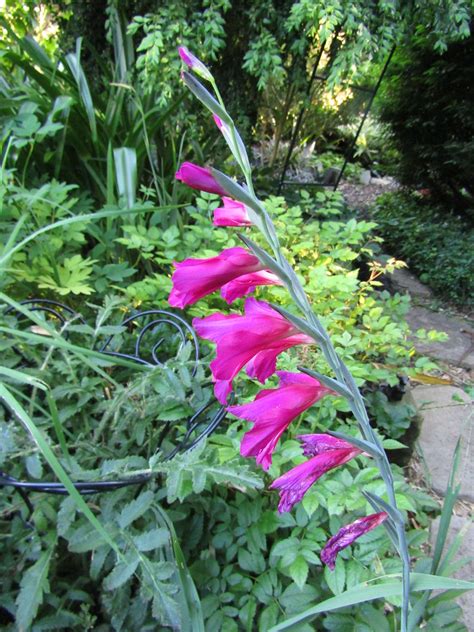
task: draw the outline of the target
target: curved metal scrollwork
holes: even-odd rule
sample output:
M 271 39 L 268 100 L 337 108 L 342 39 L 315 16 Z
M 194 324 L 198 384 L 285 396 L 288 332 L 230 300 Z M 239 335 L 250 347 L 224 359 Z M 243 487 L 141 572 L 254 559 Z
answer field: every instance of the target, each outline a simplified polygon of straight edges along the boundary
M 178 355 L 185 344 L 191 344 L 194 365 L 192 375 L 196 374 L 199 361 L 199 344 L 194 330 L 182 317 L 168 311 L 153 309 L 135 313 L 124 319 L 119 325 L 124 332 L 111 335 L 94 349 L 105 355 L 124 358 L 140 364 L 151 366 L 161 366 L 166 360 L 159 353 L 165 339 L 169 350 L 171 346 Z M 163 461 L 169 461 L 178 454 L 187 452 L 215 430 L 226 416 L 226 410 L 216 400 L 212 399 L 197 410 L 186 422 L 184 434 L 170 451 L 163 456 Z M 69 324 L 77 321 L 83 325 L 87 324 L 86 320 L 77 312 L 66 305 L 47 299 L 29 299 L 20 303 L 33 312 L 41 312 L 60 325 L 62 335 L 67 334 Z M 38 482 L 22 481 L 0 470 L 0 487 L 11 486 L 20 493 L 30 509 L 33 509 L 26 492 L 39 492 L 63 495 L 68 493 L 64 486 L 57 482 Z M 144 484 L 152 478 L 151 472 L 117 480 L 72 482 L 81 495 L 88 495 L 106 491 L 112 491 L 126 486 Z M 172 428 L 171 422 L 165 422 L 158 438 L 159 447 L 168 436 Z M 5 313 L 19 313 L 19 322 L 27 321 L 27 317 L 10 306 Z
M 194 351 L 194 364 L 193 375 L 195 375 L 199 360 L 199 345 L 197 337 L 191 326 L 181 317 L 171 312 L 163 310 L 148 310 L 141 312 L 137 312 L 124 320 L 120 325 L 130 331 L 133 327 L 138 329 L 132 352 L 127 353 L 111 349 L 118 334 L 109 336 L 105 342 L 97 349 L 103 353 L 132 360 L 147 365 L 159 365 L 163 363 L 158 357 L 158 350 L 164 341 L 168 329 L 180 341 L 175 353 L 178 353 L 185 344 L 191 344 Z M 160 335 L 159 339 L 146 347 L 146 339 L 151 335 Z M 170 341 L 168 337 L 168 347 Z

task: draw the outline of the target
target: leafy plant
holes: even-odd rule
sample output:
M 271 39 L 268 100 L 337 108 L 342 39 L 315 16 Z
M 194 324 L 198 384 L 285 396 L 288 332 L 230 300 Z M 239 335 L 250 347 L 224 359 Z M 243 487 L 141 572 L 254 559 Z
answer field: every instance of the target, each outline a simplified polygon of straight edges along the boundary
M 381 117 L 390 127 L 393 142 L 399 152 L 398 177 L 403 184 L 419 189 L 428 189 L 431 199 L 444 205 L 447 213 L 464 213 L 467 219 L 472 217 L 474 205 L 474 188 L 472 176 L 472 167 L 474 120 L 473 111 L 474 99 L 468 87 L 474 79 L 471 61 L 474 57 L 474 36 L 461 41 L 450 44 L 442 56 L 432 51 L 428 42 L 422 38 L 416 39 L 412 46 L 400 52 L 393 65 L 380 108 Z
M 417 272 L 421 280 L 433 289 L 438 295 L 462 306 L 472 305 L 474 264 L 473 255 L 473 239 L 469 221 L 456 213 L 447 214 L 445 206 L 434 203 L 430 198 L 416 193 L 403 192 L 386 194 L 378 198 L 376 205 L 372 209 L 371 214 L 378 226 L 378 230 L 385 240 L 389 249 L 397 255 L 406 259 L 412 269 Z
M 77 39 L 75 51 L 60 55 L 58 59 L 51 56 L 30 36 L 19 37 L 7 23 L 3 23 L 9 37 L 10 47 L 3 57 L 2 71 L 4 78 L 0 100 L 1 141 L 4 148 L 9 143 L 8 159 L 14 163 L 25 183 L 25 178 L 41 180 L 47 174 L 52 178 L 76 184 L 101 204 L 124 200 L 129 206 L 134 204 L 139 183 L 153 188 L 155 197 L 164 203 L 176 201 L 163 184 L 163 174 L 173 172 L 177 151 L 170 130 L 165 128 L 180 96 L 165 106 L 157 101 L 157 90 L 144 92 L 134 81 L 133 69 L 134 53 L 117 13 L 113 11 L 111 19 L 115 56 L 111 70 L 96 57 L 101 73 L 99 82 L 90 81 L 82 65 L 82 39 Z M 12 64 L 14 71 L 10 72 L 6 63 Z

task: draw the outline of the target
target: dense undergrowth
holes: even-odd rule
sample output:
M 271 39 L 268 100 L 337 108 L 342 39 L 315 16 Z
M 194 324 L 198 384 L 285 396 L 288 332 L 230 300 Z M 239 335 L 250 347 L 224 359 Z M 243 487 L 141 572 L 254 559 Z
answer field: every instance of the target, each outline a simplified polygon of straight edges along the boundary
M 407 262 L 412 270 L 417 273 L 421 281 L 433 289 L 437 296 L 463 308 L 472 309 L 474 293 L 474 235 L 472 229 L 472 222 L 467 218 L 453 212 L 449 215 L 441 204 L 432 201 L 430 195 L 426 198 L 418 193 L 389 193 L 379 198 L 371 213 L 389 250 L 395 252 Z

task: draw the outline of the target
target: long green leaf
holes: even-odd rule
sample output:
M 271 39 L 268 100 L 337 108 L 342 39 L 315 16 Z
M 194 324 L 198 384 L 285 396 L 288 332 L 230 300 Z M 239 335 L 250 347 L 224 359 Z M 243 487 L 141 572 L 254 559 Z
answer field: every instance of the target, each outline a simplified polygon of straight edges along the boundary
M 114 157 L 116 180 L 119 197 L 125 200 L 127 208 L 131 208 L 135 205 L 137 182 L 137 156 L 134 148 L 126 147 L 114 149 Z
M 340 382 L 330 377 L 308 368 L 302 366 L 298 366 L 298 370 L 316 379 L 332 390 L 341 395 L 349 399 L 353 399 L 353 396 L 350 390 L 344 385 Z
M 80 97 L 87 115 L 92 135 L 93 142 L 97 143 L 97 129 L 95 113 L 92 97 L 88 83 L 80 61 L 82 38 L 78 38 L 76 41 L 76 52 L 66 55 L 66 60 L 71 71 L 76 81 Z
M 148 367 L 140 363 L 136 363 L 117 356 L 112 356 L 96 351 L 74 345 L 61 338 L 51 338 L 51 337 L 13 329 L 5 327 L 0 327 L 0 331 L 9 335 L 9 336 L 22 338 L 32 343 L 41 344 L 67 350 L 75 354 L 82 359 L 86 356 L 102 360 L 102 362 L 134 369 L 140 371 L 146 371 Z M 101 373 L 104 378 L 114 383 L 111 377 L 101 371 L 100 367 L 94 366 L 94 370 Z M 0 292 L 0 300 L 3 298 Z
M 0 375 L 3 375 L 15 381 L 35 387 L 45 391 L 48 389 L 48 385 L 41 380 L 24 372 L 13 369 L 6 367 L 0 366 Z
M 109 534 L 104 528 L 85 502 L 75 487 L 71 480 L 54 454 L 51 448 L 41 432 L 37 427 L 26 411 L 6 387 L 6 386 L 0 383 L 0 398 L 18 419 L 26 429 L 41 452 L 56 476 L 66 489 L 75 502 L 79 511 L 81 511 L 94 528 L 98 531 L 107 544 L 115 551 L 118 556 L 122 557 L 120 550 Z
M 272 627 L 268 632 L 280 632 L 311 620 L 318 614 L 376 599 L 383 599 L 389 597 L 399 597 L 402 593 L 402 582 L 386 582 L 376 585 L 372 585 L 366 582 L 339 595 L 326 600 L 296 616 L 292 617 L 284 622 Z M 417 573 L 411 573 L 411 591 L 436 590 L 457 590 L 466 591 L 474 589 L 474 582 Z
M 232 121 L 229 115 L 226 111 L 200 82 L 193 76 L 187 72 L 182 73 L 183 80 L 186 85 L 191 91 L 212 113 L 216 115 L 226 123 L 231 125 Z
M 438 573 L 443 552 L 451 521 L 453 509 L 460 492 L 460 483 L 456 483 L 456 478 L 460 462 L 460 454 L 461 444 L 459 438 L 454 451 L 450 475 L 444 499 L 437 536 L 433 553 L 431 568 L 431 573 L 434 574 Z M 423 594 L 414 605 L 410 613 L 408 620 L 408 631 L 413 632 L 423 615 L 430 599 L 430 590 Z M 444 563 L 451 553 L 449 550 L 445 559 L 441 565 L 443 567 Z
M 110 217 L 116 217 L 126 215 L 133 213 L 147 213 L 159 211 L 165 211 L 178 208 L 186 205 L 184 203 L 179 205 L 174 205 L 155 207 L 141 206 L 128 209 L 119 209 L 105 210 L 86 214 L 78 215 L 52 223 L 37 230 L 26 237 L 14 246 L 7 252 L 4 251 L 0 259 L 0 266 L 4 265 L 7 260 L 15 253 L 23 248 L 26 244 L 35 239 L 40 235 L 55 229 L 75 223 L 85 223 L 99 219 Z
M 185 617 L 182 617 L 183 621 L 183 632 L 204 632 L 205 628 L 201 604 L 197 590 L 189 570 L 175 530 L 173 523 L 160 505 L 156 505 L 154 509 L 159 516 L 162 522 L 167 528 L 169 532 L 175 560 L 181 585 L 183 599 L 187 612 Z
M 316 341 L 324 344 L 325 340 L 321 334 L 305 320 L 293 314 L 287 310 L 280 306 L 271 303 L 271 306 L 278 312 L 293 324 L 302 332 L 312 337 Z

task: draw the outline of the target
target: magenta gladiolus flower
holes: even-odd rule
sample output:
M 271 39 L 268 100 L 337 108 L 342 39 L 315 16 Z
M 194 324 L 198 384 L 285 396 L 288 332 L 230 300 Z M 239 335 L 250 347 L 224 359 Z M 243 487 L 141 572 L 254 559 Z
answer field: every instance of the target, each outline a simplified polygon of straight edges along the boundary
M 246 364 L 248 374 L 263 382 L 275 372 L 277 356 L 282 352 L 298 344 L 311 344 L 315 341 L 309 336 L 300 332 L 297 328 L 266 303 L 249 297 L 245 303 L 245 316 L 236 314 L 226 315 L 218 313 L 201 319 L 195 318 L 192 325 L 200 336 L 217 344 L 216 358 L 211 362 L 210 366 L 215 384 L 215 396 L 224 405 L 232 388 L 233 379 Z
M 210 72 L 206 66 L 194 55 L 186 47 L 182 46 L 178 48 L 179 56 L 186 65 L 197 74 L 203 78 L 207 80 L 211 80 L 212 76 Z
M 278 507 L 280 513 L 291 510 L 294 505 L 301 500 L 309 488 L 323 475 L 328 471 L 345 463 L 363 452 L 351 444 L 339 439 L 335 440 L 338 444 L 333 443 L 333 438 L 328 435 L 317 435 L 298 436 L 304 445 L 305 454 L 316 453 L 313 457 L 307 461 L 296 466 L 274 481 L 270 487 L 280 490 L 280 501 Z
M 275 389 L 264 390 L 259 393 L 253 402 L 238 406 L 230 406 L 227 410 L 239 418 L 254 422 L 253 428 L 245 434 L 242 440 L 240 451 L 243 457 L 255 456 L 257 463 L 262 465 L 263 470 L 268 470 L 272 461 L 272 454 L 282 434 L 294 419 L 320 399 L 331 391 L 315 379 L 305 374 L 277 371 L 280 381 L 280 386 Z
M 175 177 L 191 188 L 212 193 L 216 193 L 222 196 L 226 194 L 225 190 L 220 186 L 214 178 L 209 170 L 189 162 L 184 162 L 176 173 Z
M 174 263 L 176 269 L 172 277 L 173 287 L 168 300 L 171 306 L 181 308 L 193 303 L 204 296 L 222 288 L 222 296 L 229 303 L 250 292 L 258 285 L 282 284 L 280 280 L 273 274 L 263 270 L 263 266 L 257 257 L 242 247 L 234 247 L 222 251 L 218 256 L 205 259 L 187 259 L 179 263 Z
M 337 449 L 347 449 L 354 446 L 346 441 L 328 434 L 308 434 L 306 435 L 300 435 L 297 437 L 303 445 L 303 452 L 304 456 L 312 457 L 325 452 Z
M 222 286 L 221 291 L 222 298 L 229 304 L 230 304 L 238 298 L 242 297 L 252 292 L 257 286 L 270 285 L 283 285 L 282 281 L 273 273 L 267 270 L 263 270 L 243 275 Z
M 353 543 L 356 539 L 380 525 L 389 515 L 385 512 L 380 512 L 356 520 L 352 523 L 341 528 L 338 533 L 329 540 L 321 552 L 320 557 L 322 562 L 326 564 L 331 570 L 334 570 L 337 554 L 342 550 Z
M 228 197 L 224 197 L 222 198 L 224 206 L 214 209 L 213 223 L 217 226 L 250 226 L 252 223 L 249 218 L 245 205 Z

